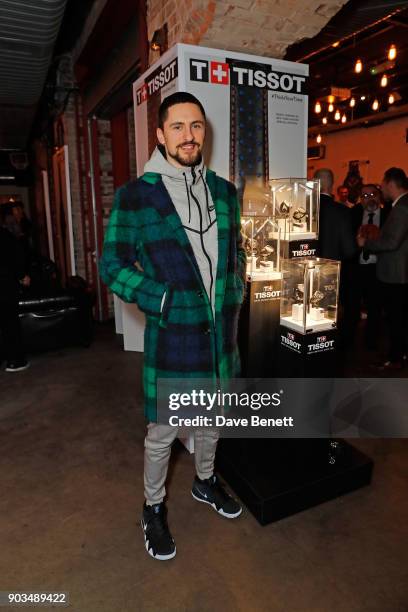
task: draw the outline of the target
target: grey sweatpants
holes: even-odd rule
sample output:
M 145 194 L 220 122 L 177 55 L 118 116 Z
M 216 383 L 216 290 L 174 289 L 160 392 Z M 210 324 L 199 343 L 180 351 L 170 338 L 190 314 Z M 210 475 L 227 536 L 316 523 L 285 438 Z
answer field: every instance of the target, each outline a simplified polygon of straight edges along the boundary
M 145 438 L 144 469 L 144 485 L 146 504 L 151 505 L 162 502 L 166 494 L 165 485 L 172 445 L 178 433 L 178 427 L 154 423 L 149 423 L 147 427 L 147 434 Z M 195 461 L 196 473 L 201 480 L 211 477 L 214 471 L 214 464 L 216 448 L 219 436 L 219 429 L 198 429 L 194 430 Z

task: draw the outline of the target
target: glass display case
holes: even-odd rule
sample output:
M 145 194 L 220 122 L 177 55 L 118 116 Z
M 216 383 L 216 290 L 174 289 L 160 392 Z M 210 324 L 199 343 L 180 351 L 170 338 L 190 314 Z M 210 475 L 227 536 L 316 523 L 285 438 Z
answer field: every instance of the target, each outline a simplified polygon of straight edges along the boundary
M 321 258 L 299 258 L 297 259 L 285 259 L 281 261 L 282 280 L 280 324 L 284 326 L 304 334 L 336 328 L 337 319 L 340 262 Z
M 280 230 L 280 241 L 303 240 L 310 240 L 318 238 L 318 228 L 320 193 L 320 182 L 317 180 L 308 180 L 304 178 L 288 178 L 284 179 L 273 179 L 269 181 L 271 192 L 271 210 L 272 216 Z
M 243 245 L 245 249 L 247 257 L 247 280 L 275 280 L 281 278 L 280 267 L 280 231 L 278 226 L 270 217 L 254 215 L 252 216 L 241 216 L 241 231 L 243 239 Z

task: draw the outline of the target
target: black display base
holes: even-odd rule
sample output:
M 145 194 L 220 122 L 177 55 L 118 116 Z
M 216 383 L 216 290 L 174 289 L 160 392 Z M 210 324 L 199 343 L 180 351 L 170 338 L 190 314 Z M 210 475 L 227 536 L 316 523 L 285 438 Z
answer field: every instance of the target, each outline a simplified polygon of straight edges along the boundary
M 303 440 L 299 439 L 255 439 L 223 439 L 219 441 L 217 452 L 216 469 L 252 513 L 261 525 L 273 522 L 370 484 L 374 461 L 347 443 L 339 439 L 338 450 L 333 453 L 328 439 Z

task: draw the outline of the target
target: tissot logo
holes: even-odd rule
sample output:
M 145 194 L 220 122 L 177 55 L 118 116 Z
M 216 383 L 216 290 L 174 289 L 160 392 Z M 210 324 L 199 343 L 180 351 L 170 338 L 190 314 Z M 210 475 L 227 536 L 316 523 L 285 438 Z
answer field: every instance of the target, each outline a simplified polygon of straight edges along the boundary
M 216 83 L 225 85 L 229 85 L 229 65 L 225 63 L 215 62 L 210 62 L 210 79 L 211 83 Z
M 314 256 L 316 253 L 316 248 L 309 248 L 308 244 L 303 245 L 303 244 L 297 249 L 293 249 L 292 252 L 292 257 L 297 257 Z
M 146 81 L 143 86 L 136 91 L 136 101 L 138 106 L 149 99 L 149 97 L 160 90 L 171 81 L 175 79 L 178 75 L 178 68 L 177 59 L 175 59 L 164 67 L 160 66 L 159 68 L 146 78 Z
M 294 334 L 287 332 L 286 336 L 282 334 L 281 335 L 281 344 L 282 344 L 293 350 L 297 352 L 300 352 L 301 348 L 301 344 L 300 343 L 295 341 L 295 337 Z
M 273 71 L 271 66 L 260 64 L 245 62 L 239 62 L 239 66 L 232 63 L 190 58 L 190 77 L 191 81 L 209 82 L 213 84 L 248 86 L 263 89 L 268 89 L 273 91 L 288 92 L 302 94 L 306 94 L 306 77 L 292 74 Z
M 254 293 L 255 298 L 255 302 L 256 301 L 271 299 L 275 299 L 279 298 L 281 294 L 281 290 L 275 290 L 274 291 L 273 286 L 265 286 L 264 288 L 263 286 L 263 291 L 257 292 Z
M 316 337 L 316 341 L 311 344 L 308 344 L 308 353 L 320 352 L 324 352 L 329 351 L 334 349 L 334 345 L 335 343 L 334 339 L 330 340 L 325 336 L 319 336 L 321 337 Z

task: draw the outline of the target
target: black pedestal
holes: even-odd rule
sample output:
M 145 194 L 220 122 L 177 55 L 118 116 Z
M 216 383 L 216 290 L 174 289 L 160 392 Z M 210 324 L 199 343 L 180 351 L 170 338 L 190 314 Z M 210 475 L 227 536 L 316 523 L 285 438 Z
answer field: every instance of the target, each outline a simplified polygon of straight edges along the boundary
M 262 525 L 281 519 L 369 484 L 371 480 L 373 465 L 373 461 L 349 444 L 340 440 L 337 449 L 333 452 L 328 439 L 311 440 L 269 439 L 221 439 L 218 446 L 216 469 Z
M 284 326 L 280 326 L 279 334 L 280 340 L 276 369 L 278 375 L 282 377 L 301 378 L 316 378 L 333 377 L 335 373 L 336 361 L 337 329 L 331 329 L 320 332 L 315 332 L 307 334 L 301 334 Z
M 263 377 L 267 378 L 275 375 L 274 367 L 276 363 L 275 356 L 278 349 L 278 337 L 280 318 L 280 302 L 281 280 L 253 280 L 247 282 L 246 295 L 244 303 L 241 309 L 238 331 L 238 343 L 240 351 L 242 376 L 248 378 Z

